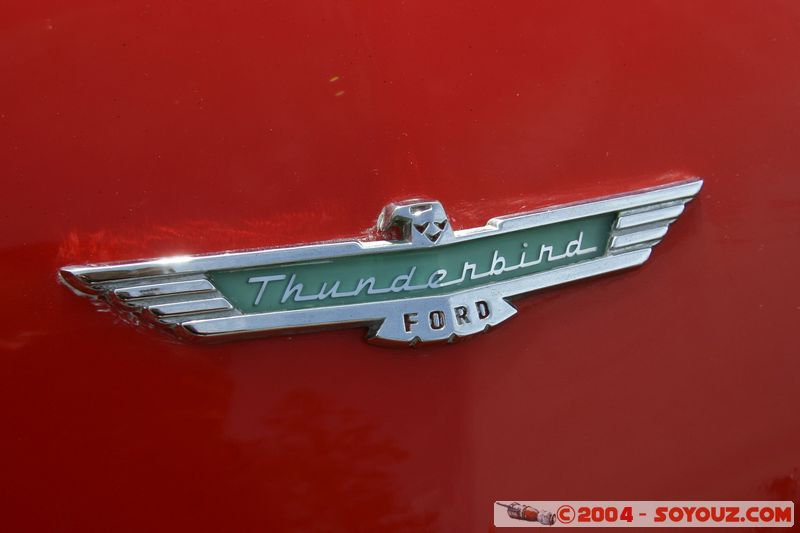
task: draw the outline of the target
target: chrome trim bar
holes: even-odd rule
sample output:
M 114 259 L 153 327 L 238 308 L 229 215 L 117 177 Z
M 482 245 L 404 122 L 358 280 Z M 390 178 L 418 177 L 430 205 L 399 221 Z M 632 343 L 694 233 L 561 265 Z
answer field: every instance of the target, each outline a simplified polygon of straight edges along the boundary
M 648 228 L 640 231 L 619 235 L 612 236 L 610 247 L 612 249 L 624 248 L 630 246 L 646 242 L 657 241 L 664 237 L 668 230 L 668 226 L 666 224 L 662 226 Z
M 189 281 L 171 282 L 124 287 L 115 289 L 114 294 L 122 300 L 172 295 L 179 294 L 209 292 L 216 289 L 207 279 L 198 279 Z
M 224 298 L 213 298 L 202 300 L 193 300 L 182 302 L 163 304 L 156 304 L 145 307 L 156 316 L 165 316 L 191 314 L 232 309 L 232 305 Z
M 663 221 L 667 221 L 671 222 L 677 218 L 684 210 L 684 205 L 680 204 L 647 211 L 642 211 L 630 214 L 621 213 L 616 224 L 616 229 L 625 229 L 637 226 Z

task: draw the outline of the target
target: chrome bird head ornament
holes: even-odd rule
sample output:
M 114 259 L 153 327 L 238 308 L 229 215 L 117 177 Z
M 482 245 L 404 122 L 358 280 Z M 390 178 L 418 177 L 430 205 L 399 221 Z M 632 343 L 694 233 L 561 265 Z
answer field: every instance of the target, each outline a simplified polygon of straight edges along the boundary
M 453 239 L 453 231 L 445 211 L 441 204 L 437 201 L 412 200 L 397 204 L 393 203 L 385 207 L 378 220 L 378 230 L 385 231 L 394 226 L 400 227 L 403 233 L 403 238 L 410 241 L 414 246 L 431 246 L 445 243 Z

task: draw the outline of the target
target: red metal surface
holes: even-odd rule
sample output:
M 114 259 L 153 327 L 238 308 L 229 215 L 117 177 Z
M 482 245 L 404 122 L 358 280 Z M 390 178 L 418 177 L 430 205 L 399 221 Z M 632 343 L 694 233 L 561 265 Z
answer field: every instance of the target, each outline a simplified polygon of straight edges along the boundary
M 327 530 L 487 531 L 495 499 L 797 499 L 800 461 L 798 308 L 800 9 L 792 2 L 460 3 L 298 3 L 267 4 L 99 2 L 30 4 L 19 0 L 0 17 L 0 165 L 3 196 L 0 237 L 1 519 L 8 530 Z M 198 347 L 182 345 L 161 334 L 133 329 L 56 284 L 59 265 L 312 241 L 365 233 L 385 202 L 416 194 L 441 199 L 458 228 L 482 223 L 490 216 L 642 187 L 689 173 L 703 176 L 707 184 L 643 268 L 564 287 L 523 299 L 519 315 L 493 332 L 457 345 L 401 351 L 371 347 L 353 330 Z

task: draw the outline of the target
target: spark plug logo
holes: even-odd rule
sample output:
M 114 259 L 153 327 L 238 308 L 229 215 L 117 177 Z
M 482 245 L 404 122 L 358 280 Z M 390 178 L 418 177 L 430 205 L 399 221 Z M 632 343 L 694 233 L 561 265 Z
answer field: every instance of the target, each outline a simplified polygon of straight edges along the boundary
M 509 517 L 514 519 L 532 522 L 537 522 L 543 525 L 552 526 L 556 520 L 554 513 L 543 510 L 541 511 L 533 507 L 514 502 L 510 504 L 505 504 L 500 502 L 496 502 L 497 505 L 506 508 Z

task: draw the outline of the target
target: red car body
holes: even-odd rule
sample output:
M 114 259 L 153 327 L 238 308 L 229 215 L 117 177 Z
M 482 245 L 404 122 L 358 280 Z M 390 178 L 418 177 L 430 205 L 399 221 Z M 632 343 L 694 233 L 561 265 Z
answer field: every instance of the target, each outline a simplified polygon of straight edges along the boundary
M 800 7 L 791 1 L 434 3 L 424 2 L 143 3 L 129 2 L 11 3 L 0 20 L 0 171 L 2 186 L 0 357 L 2 522 L 7 531 L 251 531 L 491 531 L 494 500 L 768 500 L 797 499 L 800 458 L 799 240 L 800 234 Z M 705 186 L 643 267 L 535 293 L 517 302 L 520 313 L 494 331 L 457 344 L 400 350 L 369 346 L 358 329 L 203 345 L 183 344 L 160 332 L 134 328 L 58 284 L 57 269 L 67 265 L 272 246 L 368 235 L 383 204 L 420 195 L 441 200 L 457 228 L 481 225 L 494 216 L 653 186 L 692 175 L 704 178 Z

